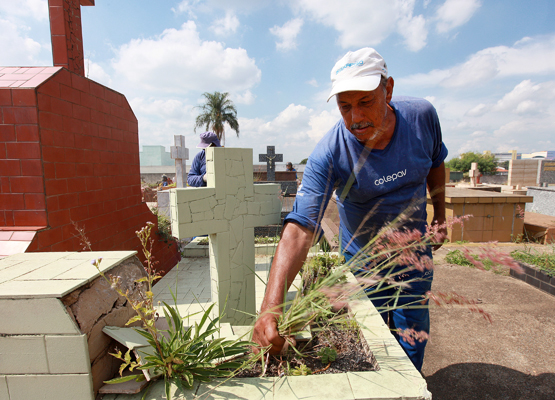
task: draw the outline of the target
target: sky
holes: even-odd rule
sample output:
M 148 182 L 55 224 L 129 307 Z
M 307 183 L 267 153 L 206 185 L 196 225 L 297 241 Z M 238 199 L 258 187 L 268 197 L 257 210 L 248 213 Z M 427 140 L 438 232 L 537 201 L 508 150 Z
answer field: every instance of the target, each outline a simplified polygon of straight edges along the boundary
M 317 143 L 340 117 L 335 100 L 326 101 L 331 88 L 330 73 L 333 66 L 346 52 L 373 46 L 384 58 L 395 81 L 394 94 L 427 98 L 436 107 L 441 122 L 444 142 L 449 150 L 448 159 L 468 151 L 506 152 L 513 149 L 523 153 L 555 149 L 555 0 L 328 0 L 96 0 L 96 6 L 81 7 L 86 75 L 91 79 L 124 94 L 138 119 L 140 145 L 164 145 L 169 151 L 174 135 L 184 135 L 192 159 L 204 127 L 194 129 L 204 92 L 227 92 L 237 108 L 240 134 L 226 128 L 226 147 L 253 147 L 255 164 L 268 145 L 274 145 L 285 161 L 296 163 L 309 156 Z M 0 66 L 51 66 L 52 62 L 47 0 L 0 0 Z

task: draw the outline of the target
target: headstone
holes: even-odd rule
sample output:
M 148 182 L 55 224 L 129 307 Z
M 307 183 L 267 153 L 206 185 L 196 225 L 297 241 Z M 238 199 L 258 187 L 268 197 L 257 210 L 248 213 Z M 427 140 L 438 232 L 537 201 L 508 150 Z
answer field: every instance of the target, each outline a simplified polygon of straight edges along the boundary
M 540 176 L 539 180 L 540 186 L 547 186 L 551 184 L 555 184 L 555 160 L 542 160 L 540 168 Z
M 471 187 L 476 187 L 479 182 L 480 172 L 478 169 L 478 164 L 476 163 L 471 163 L 471 168 L 469 172 Z
M 63 0 L 65 1 L 48 0 L 53 58 L 54 66 L 60 66 L 80 75 L 85 77 L 81 17 L 81 6 L 95 6 L 95 0 Z
M 176 178 L 176 188 L 185 188 L 187 180 L 186 166 L 186 162 L 189 158 L 189 149 L 185 147 L 185 137 L 182 135 L 174 135 L 174 141 L 175 145 L 171 147 L 171 158 L 175 160 Z
M 225 316 L 222 321 L 242 325 L 251 323 L 256 312 L 255 294 L 254 227 L 279 223 L 280 219 L 281 203 L 278 197 L 280 184 L 253 185 L 252 149 L 209 147 L 206 151 L 207 187 L 197 188 L 171 189 L 170 195 L 172 226 L 172 234 L 179 239 L 202 235 L 210 235 L 210 267 L 212 300 L 218 303 L 221 312 L 225 304 Z
M 259 162 L 267 162 L 267 181 L 275 181 L 275 162 L 283 162 L 283 154 L 275 154 L 275 146 L 267 146 L 267 154 L 259 154 Z

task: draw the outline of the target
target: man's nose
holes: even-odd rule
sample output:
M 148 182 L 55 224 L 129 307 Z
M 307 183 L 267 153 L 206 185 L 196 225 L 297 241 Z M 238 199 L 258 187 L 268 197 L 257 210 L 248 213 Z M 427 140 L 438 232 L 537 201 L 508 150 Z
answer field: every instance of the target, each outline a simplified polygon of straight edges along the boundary
M 364 120 L 364 113 L 363 113 L 361 108 L 359 107 L 354 106 L 351 110 L 351 114 L 352 122 L 354 123 L 358 123 Z

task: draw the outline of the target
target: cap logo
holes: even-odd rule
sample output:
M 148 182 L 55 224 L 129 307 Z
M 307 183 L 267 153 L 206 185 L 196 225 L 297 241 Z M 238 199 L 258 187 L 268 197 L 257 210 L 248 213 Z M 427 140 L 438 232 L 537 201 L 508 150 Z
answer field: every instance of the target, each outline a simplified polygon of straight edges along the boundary
M 361 66 L 365 63 L 361 60 L 355 63 L 348 63 L 343 66 L 337 70 L 336 71 L 336 75 L 340 73 L 344 69 L 356 66 Z

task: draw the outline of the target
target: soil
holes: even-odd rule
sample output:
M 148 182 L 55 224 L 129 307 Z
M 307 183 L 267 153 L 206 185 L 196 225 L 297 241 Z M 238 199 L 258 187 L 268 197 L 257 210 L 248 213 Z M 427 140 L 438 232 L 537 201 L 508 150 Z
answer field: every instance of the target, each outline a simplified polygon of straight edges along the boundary
M 326 330 L 315 333 L 309 342 L 298 342 L 296 347 L 305 357 L 301 357 L 293 350 L 282 356 L 270 356 L 265 375 L 269 377 L 287 376 L 288 362 L 290 370 L 303 364 L 310 368 L 312 375 L 341 373 L 355 371 L 371 371 L 379 369 L 377 362 L 363 340 L 360 339 L 358 330 L 350 329 L 341 329 L 337 327 L 332 327 Z M 336 360 L 328 364 L 323 364 L 315 353 L 325 347 L 335 349 L 337 353 Z M 262 366 L 260 361 L 249 369 L 244 370 L 236 377 L 260 377 L 262 373 Z

